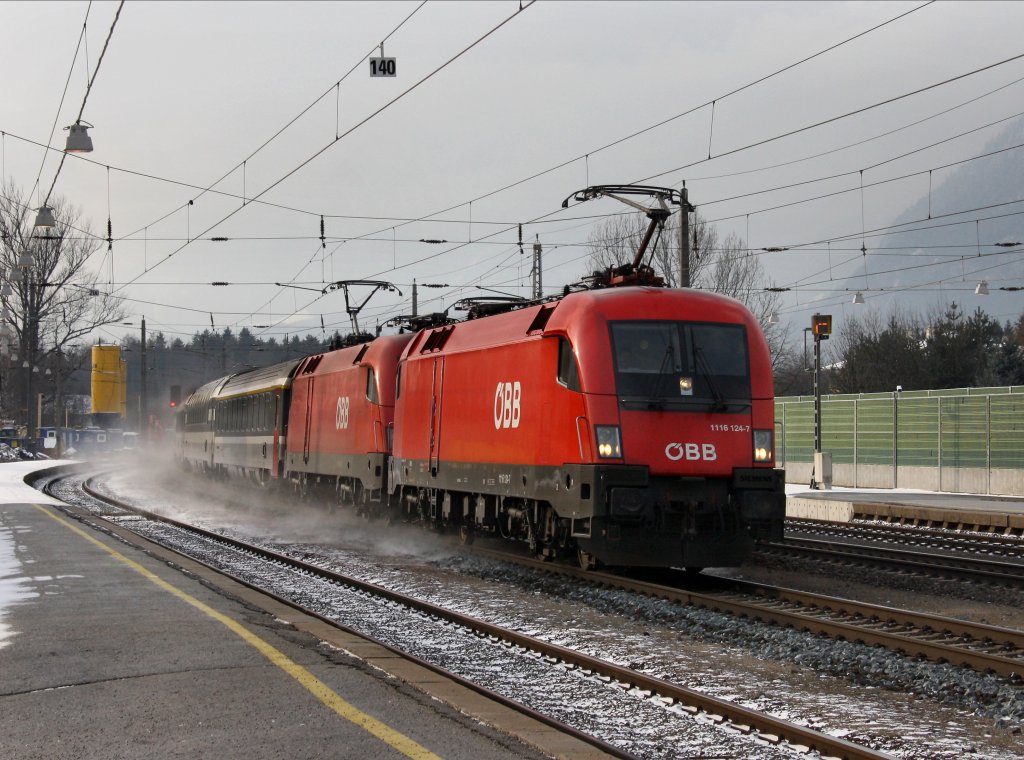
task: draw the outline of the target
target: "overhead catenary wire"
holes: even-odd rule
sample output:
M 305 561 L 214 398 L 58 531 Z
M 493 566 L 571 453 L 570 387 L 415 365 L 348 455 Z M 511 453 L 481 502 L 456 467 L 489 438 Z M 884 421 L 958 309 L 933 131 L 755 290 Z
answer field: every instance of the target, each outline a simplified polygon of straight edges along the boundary
M 900 14 L 895 17 L 862 32 L 852 36 L 836 44 L 817 52 L 798 61 L 788 65 L 772 73 L 746 84 L 731 91 L 723 94 L 716 97 L 715 100 L 720 100 L 735 94 L 773 77 L 806 62 L 848 43 L 871 32 L 881 28 L 922 8 L 930 3 L 925 3 L 925 4 L 904 13 Z M 618 144 L 624 141 L 640 135 L 670 121 L 680 117 L 691 111 L 687 111 L 676 115 L 668 120 L 663 121 L 639 131 L 601 147 L 594 149 L 589 152 L 595 153 L 601 151 Z M 506 189 L 511 186 L 506 186 L 506 187 L 479 197 L 476 200 L 482 199 L 502 190 L 502 189 Z M 392 31 L 392 34 L 406 22 L 413 14 L 410 14 L 396 29 Z M 256 150 L 250 157 L 271 142 L 268 140 L 265 144 Z M 274 137 L 289 126 L 293 122 L 289 122 L 289 124 L 277 133 Z M 707 104 L 703 104 L 700 106 L 696 106 L 693 110 L 697 110 Z M 445 210 L 451 210 L 459 206 L 454 206 Z M 421 221 L 425 218 L 422 217 L 414 221 Z M 331 89 L 329 88 L 327 92 L 334 88 L 334 84 Z M 443 211 L 434 213 L 445 213 Z M 385 39 L 391 36 L 390 33 Z M 415 10 L 419 10 L 422 5 Z M 464 203 L 458 205 L 465 205 L 465 201 Z M 434 220 L 438 222 L 443 220 Z M 566 165 L 565 163 L 558 166 Z M 150 226 L 155 223 L 150 223 Z M 413 11 L 414 14 L 417 11 Z M 578 159 L 572 159 L 577 161 Z M 472 201 L 468 202 L 472 204 Z M 571 161 L 566 163 L 571 163 Z
M 586 161 L 589 175 L 589 156 L 620 144 L 696 111 L 708 104 L 706 103 L 690 109 L 586 153 L 537 173 L 474 198 L 448 207 L 416 219 L 415 221 L 424 221 L 433 217 L 493 196 L 569 165 L 581 159 Z M 804 63 L 879 29 L 931 4 L 930 1 L 901 14 L 800 60 L 715 98 L 715 100 L 720 100 L 745 90 Z M 380 230 L 368 234 L 379 234 Z
M 201 190 L 200 194 L 191 200 L 196 200 L 206 193 L 212 192 L 215 187 L 262 151 L 326 97 L 336 89 L 340 89 L 340 85 L 364 62 L 370 57 L 377 48 L 377 45 L 365 54 L 343 75 L 323 93 L 314 100 L 242 160 L 210 185 L 203 187 L 181 182 L 174 183 Z M 415 15 L 426 5 L 427 0 L 422 0 L 418 6 L 404 18 L 383 38 L 385 42 L 395 34 Z M 146 227 L 155 225 L 181 210 L 181 205 L 158 219 L 146 225 Z M 341 139 L 336 128 L 335 140 Z M 138 234 L 141 228 L 130 234 Z M 302 211 L 299 209 L 289 209 L 295 211 Z M 219 194 L 226 194 L 219 191 L 215 191 Z M 250 197 L 249 201 L 257 200 Z
M 486 244 L 489 245 L 501 245 L 502 243 L 496 240 L 491 241 L 487 241 Z M 540 220 L 536 223 L 545 223 L 557 221 L 552 219 L 553 220 Z M 437 221 L 443 221 L 441 220 L 434 220 Z M 321 244 L 321 248 L 323 247 Z M 749 245 L 749 240 L 748 243 Z
M 290 177 L 349 135 L 357 130 L 425 83 L 502 28 L 526 9 L 530 8 L 537 0 L 531 0 L 522 9 L 514 12 L 446 61 L 383 105 L 358 122 L 343 133 L 318 150 L 252 197 L 254 201 Z M 130 284 L 170 259 L 186 247 L 188 243 L 166 255 L 149 269 L 132 280 Z M 204 230 L 199 236 L 205 235 L 238 212 L 240 208 L 234 210 Z
M 1024 58 L 1024 52 L 1001 60 L 914 90 L 835 116 L 768 138 L 763 139 L 719 154 L 711 159 L 702 159 L 680 168 L 686 168 L 712 160 L 717 160 L 727 155 L 732 155 L 844 119 L 944 86 Z M 450 252 L 455 249 L 451 249 L 405 264 L 402 268 L 433 259 Z M 633 183 L 642 183 L 678 170 L 678 168 L 637 180 Z M 725 217 L 717 220 L 708 220 L 709 223 L 735 217 Z M 388 271 L 385 270 L 370 276 L 380 276 Z M 765 210 L 776 210 L 790 204 L 779 206 Z M 556 211 L 541 217 L 553 216 Z M 451 210 L 458 207 L 454 206 L 445 210 Z
M 99 58 L 88 84 L 79 112 L 76 123 L 81 120 L 88 99 L 109 45 L 112 36 L 120 16 L 125 0 L 121 0 L 119 4 Z M 55 174 L 53 181 L 42 205 L 46 207 L 51 196 L 66 159 L 66 153 L 62 153 L 61 159 Z
M 60 100 L 47 141 L 48 146 L 52 141 L 68 91 L 73 73 L 83 41 L 86 37 L 88 20 L 93 0 L 89 0 L 81 30 L 76 46 Z M 44 151 L 43 155 L 34 185 L 28 192 L 29 198 L 36 187 L 40 186 L 43 170 L 50 151 Z M 88 82 L 88 61 L 86 61 L 87 84 Z

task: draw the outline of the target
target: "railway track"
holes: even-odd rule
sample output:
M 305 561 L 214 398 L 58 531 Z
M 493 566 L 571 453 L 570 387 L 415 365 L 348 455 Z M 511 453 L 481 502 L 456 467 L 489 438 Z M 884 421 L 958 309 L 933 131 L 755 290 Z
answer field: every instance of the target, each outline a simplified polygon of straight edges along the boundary
M 614 691 L 660 706 L 664 711 L 722 728 L 731 736 L 747 735 L 751 743 L 750 752 L 757 755 L 756 746 L 801 752 L 814 750 L 824 757 L 855 758 L 880 758 L 888 756 L 867 747 L 651 676 L 632 669 L 515 631 L 321 567 L 299 559 L 176 521 L 117 500 L 86 485 L 83 489 L 93 498 L 135 516 L 126 520 L 123 514 L 114 516 L 115 520 L 128 525 L 154 521 L 216 545 L 218 555 L 235 553 L 301 574 L 304 578 L 346 587 L 441 622 L 447 626 L 457 626 L 488 642 L 520 654 L 525 654 L 559 672 L 573 672 L 592 683 L 595 690 L 615 687 Z M 566 725 L 566 730 L 620 757 L 631 757 L 620 749 Z M 429 661 L 427 666 L 479 690 L 477 686 Z M 283 602 L 308 612 L 305 606 L 286 596 L 278 596 Z M 565 725 L 518 705 L 523 709 L 553 725 Z M 237 580 L 258 589 L 253 583 L 228 571 Z M 313 610 L 322 619 L 335 623 Z M 224 573 L 225 568 L 213 567 Z
M 611 588 L 620 589 L 817 634 L 884 648 L 912 657 L 961 666 L 1018 680 L 1024 677 L 1024 631 L 1015 630 L 767 585 L 726 579 L 707 580 L 722 588 L 715 590 L 693 590 L 683 587 L 693 582 L 681 573 L 658 582 L 610 573 L 586 571 L 493 550 L 474 548 L 475 554 L 511 561 L 536 569 L 583 579 Z
M 757 550 L 759 554 L 794 555 L 835 562 L 866 564 L 900 572 L 935 577 L 1004 585 L 1015 588 L 1024 588 L 1024 560 L 1002 559 L 996 560 L 943 552 L 907 549 L 848 542 L 853 533 L 843 535 L 831 532 L 818 538 L 807 537 L 787 534 L 782 541 L 760 543 Z
M 930 551 L 964 554 L 986 559 L 1024 560 L 1024 537 L 991 533 L 956 531 L 949 529 L 906 524 L 856 521 L 849 523 L 789 518 L 786 522 L 787 532 L 810 536 L 817 536 L 916 547 Z

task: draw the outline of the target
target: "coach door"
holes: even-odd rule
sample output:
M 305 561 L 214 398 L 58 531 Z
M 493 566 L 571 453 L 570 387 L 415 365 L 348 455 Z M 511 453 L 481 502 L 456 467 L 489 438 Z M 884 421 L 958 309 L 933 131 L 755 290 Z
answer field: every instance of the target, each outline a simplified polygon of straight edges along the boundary
M 305 403 L 303 433 L 303 463 L 308 464 L 310 456 L 310 452 L 311 432 L 314 409 L 314 394 L 315 375 L 311 374 L 306 377 L 307 385 Z
M 430 423 L 429 464 L 432 477 L 437 475 L 440 452 L 441 416 L 445 357 L 441 356 L 434 359 L 433 367 L 431 412 Z
M 272 428 L 272 451 L 271 472 L 272 478 L 277 478 L 281 475 L 280 460 L 282 455 L 280 449 L 280 443 L 282 428 L 281 404 L 284 391 L 281 389 L 277 389 L 271 393 Z

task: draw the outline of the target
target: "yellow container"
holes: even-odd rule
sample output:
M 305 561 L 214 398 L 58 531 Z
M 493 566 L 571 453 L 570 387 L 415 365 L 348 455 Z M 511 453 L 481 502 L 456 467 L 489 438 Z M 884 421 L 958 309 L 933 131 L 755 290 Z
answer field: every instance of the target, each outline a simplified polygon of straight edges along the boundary
M 126 414 L 126 361 L 122 358 L 120 346 L 97 345 L 92 347 L 92 365 L 91 384 L 92 404 L 91 411 L 95 414 L 117 414 L 123 418 Z

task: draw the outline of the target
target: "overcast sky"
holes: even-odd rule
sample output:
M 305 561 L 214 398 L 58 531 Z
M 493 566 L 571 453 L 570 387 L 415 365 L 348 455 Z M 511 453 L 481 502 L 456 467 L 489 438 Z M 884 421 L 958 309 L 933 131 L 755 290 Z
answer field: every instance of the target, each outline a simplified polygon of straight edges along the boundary
M 590 184 L 642 182 L 678 188 L 684 179 L 698 211 L 758 249 L 829 240 L 888 225 L 928 189 L 925 177 L 865 189 L 851 192 L 768 211 L 796 201 L 859 187 L 859 170 L 1024 110 L 1024 58 L 893 103 L 755 147 L 746 147 L 1023 54 L 1024 3 L 824 3 L 538 2 L 519 12 L 520 1 L 424 3 L 128 2 L 123 6 L 84 109 L 96 148 L 86 159 L 68 158 L 54 191 L 77 206 L 93 231 L 104 239 L 108 214 L 116 237 L 112 261 L 101 239 L 91 260 L 102 288 L 124 297 L 135 321 L 145 315 L 149 331 L 185 339 L 212 324 L 271 337 L 349 329 L 343 294 L 316 292 L 342 278 L 388 280 L 403 293 L 377 293 L 360 316 L 363 329 L 410 309 L 412 281 L 449 286 L 420 292 L 420 311 L 440 310 L 481 287 L 527 294 L 530 256 L 519 256 L 515 224 L 545 245 L 544 285 L 552 293 L 587 271 L 585 243 L 598 217 L 624 210 L 608 198 L 561 210 L 562 199 Z M 95 69 L 118 7 L 117 2 L 0 2 L 0 40 L 4 179 L 14 178 L 35 207 L 53 181 L 61 153 L 45 158 L 42 143 L 60 148 L 86 97 L 87 72 Z M 816 309 L 835 312 L 838 326 L 853 307 L 835 288 L 861 289 L 863 269 L 853 256 L 836 256 L 833 289 L 798 284 L 809 270 L 822 268 L 824 251 L 791 251 L 761 255 L 767 275 L 786 291 L 780 316 L 800 330 Z M 1002 128 L 993 126 L 864 173 L 865 185 L 973 156 Z M 386 37 L 384 55 L 397 58 L 396 78 L 370 78 L 367 59 Z M 916 8 L 915 12 L 735 94 L 730 93 Z M 1010 86 L 947 114 L 883 137 L 877 137 L 1006 85 Z M 118 326 L 98 335 L 108 341 L 136 328 Z M 774 189 L 844 172 L 854 173 L 828 181 Z M 320 242 L 320 215 L 325 217 L 325 248 Z

